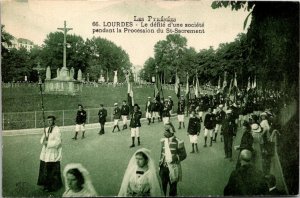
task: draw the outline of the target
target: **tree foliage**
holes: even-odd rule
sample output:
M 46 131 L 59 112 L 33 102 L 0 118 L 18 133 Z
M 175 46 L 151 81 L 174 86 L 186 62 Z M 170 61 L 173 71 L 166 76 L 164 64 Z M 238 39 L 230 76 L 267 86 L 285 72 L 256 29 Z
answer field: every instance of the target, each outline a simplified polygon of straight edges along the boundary
M 118 70 L 119 81 L 124 81 L 125 77 L 124 72 L 131 69 L 132 64 L 131 63 L 128 55 L 123 49 L 112 42 L 106 39 L 98 37 L 94 37 L 91 39 L 87 39 L 85 44 L 88 48 L 87 50 L 89 54 L 88 68 L 87 72 L 91 73 L 90 74 L 91 78 L 97 80 L 102 71 L 104 75 L 107 71 L 109 74 L 109 79 L 113 80 L 113 71 Z
M 253 10 L 251 11 L 252 19 L 249 29 L 247 33 L 247 37 L 243 44 L 244 51 L 248 53 L 247 60 L 247 65 L 251 73 L 257 75 L 259 81 L 264 82 L 263 86 L 284 90 L 288 89 L 297 96 L 298 90 L 298 76 L 299 70 L 298 66 L 299 54 L 299 2 L 281 2 L 239 1 L 235 2 L 231 1 L 214 1 L 211 6 L 215 9 L 222 7 L 231 7 L 232 10 L 238 10 L 243 8 L 248 11 Z
M 119 81 L 124 81 L 125 77 L 124 74 L 125 70 L 131 70 L 131 63 L 128 54 L 120 47 L 108 40 L 99 37 L 85 40 L 80 36 L 73 34 L 68 34 L 66 38 L 67 42 L 66 47 L 66 58 L 67 68 L 74 68 L 76 74 L 80 68 L 86 78 L 88 72 L 91 80 L 98 81 L 101 71 L 105 78 L 108 71 L 110 82 L 113 78 L 113 71 L 118 70 Z M 13 80 L 17 81 L 18 80 L 23 81 L 26 74 L 30 81 L 38 81 L 37 72 L 32 69 L 37 66 L 38 62 L 44 68 L 50 66 L 52 75 L 52 77 L 56 77 L 56 72 L 57 68 L 61 68 L 63 65 L 63 38 L 64 36 L 62 32 L 52 32 L 47 35 L 41 48 L 36 46 L 29 51 L 25 49 L 12 49 L 10 51 L 2 46 L 2 49 L 6 49 L 6 51 L 2 50 L 2 66 L 3 82 L 9 82 Z M 13 37 L 4 31 L 4 25 L 1 29 L 2 33 L 2 45 L 7 46 L 11 45 L 10 41 Z M 45 71 L 41 72 L 44 79 L 45 75 Z

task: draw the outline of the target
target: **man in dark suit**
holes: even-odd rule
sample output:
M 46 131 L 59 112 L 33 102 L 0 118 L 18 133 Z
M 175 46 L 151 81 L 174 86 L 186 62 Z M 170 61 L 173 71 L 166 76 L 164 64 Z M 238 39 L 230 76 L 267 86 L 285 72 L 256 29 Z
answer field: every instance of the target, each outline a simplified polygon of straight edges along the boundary
M 198 141 L 198 137 L 200 133 L 201 127 L 200 119 L 197 117 L 195 111 L 192 111 L 190 117 L 188 125 L 188 130 L 187 130 L 190 140 L 191 145 L 192 143 L 192 149 L 191 153 L 195 153 L 194 146 L 196 149 L 197 154 L 198 152 L 198 144 L 197 146 Z
M 167 189 L 168 183 L 170 187 L 169 193 L 169 196 L 176 196 L 177 194 L 177 183 L 182 180 L 182 175 L 181 166 L 180 162 L 184 160 L 187 156 L 185 148 L 184 143 L 183 141 L 177 138 L 171 130 L 171 127 L 168 123 L 165 127 L 164 138 L 160 139 L 161 145 L 161 154 L 159 164 L 159 174 L 161 178 L 162 184 L 162 188 L 165 195 L 166 195 Z
M 119 132 L 120 130 L 118 124 L 118 122 L 121 117 L 121 110 L 118 105 L 118 103 L 114 103 L 115 109 L 114 107 L 113 113 L 114 125 L 112 133 L 113 132 L 114 134 L 114 130 L 117 128 Z
M 123 103 L 121 107 L 121 115 L 123 123 L 123 130 L 127 129 L 127 121 L 129 114 L 129 106 L 125 100 L 123 100 Z
M 139 146 L 140 144 L 140 130 L 141 124 L 140 120 L 142 116 L 142 114 L 140 110 L 139 111 L 140 107 L 136 104 L 134 105 L 134 109 L 131 116 L 130 125 L 131 130 L 132 146 L 131 144 L 130 148 L 135 147 L 135 137 L 137 137 L 138 143 Z
M 185 101 L 183 97 L 179 100 L 178 105 L 177 113 L 178 115 L 179 128 L 177 129 L 181 129 L 181 122 L 183 126 L 184 129 L 185 127 L 184 119 L 185 107 Z
M 153 98 L 152 109 L 152 122 L 153 124 L 156 117 L 158 121 L 160 120 L 160 116 L 159 114 L 161 106 L 160 102 L 155 99 L 157 98 Z
M 100 108 L 98 113 L 100 126 L 100 130 L 98 134 L 101 135 L 103 135 L 105 133 L 104 128 L 104 127 L 106 120 L 107 114 L 107 110 L 105 109 L 103 104 L 100 104 Z
M 216 113 L 216 123 L 215 132 L 215 136 L 213 141 L 215 142 L 217 141 L 217 137 L 218 133 L 221 134 L 222 124 L 223 120 L 224 121 L 226 114 L 224 110 L 223 111 L 223 106 L 221 103 L 218 107 L 218 111 Z M 222 135 L 220 135 L 221 137 L 220 139 L 222 143 L 223 140 Z
M 148 97 L 148 99 L 145 106 L 145 110 L 146 114 L 145 117 L 146 117 L 148 121 L 148 125 L 150 125 L 152 116 L 152 104 L 151 97 Z
M 87 116 L 86 112 L 83 107 L 83 105 L 79 104 L 78 105 L 78 109 L 76 117 L 75 134 L 75 136 L 71 139 L 77 140 L 77 136 L 80 130 L 81 132 L 82 130 L 82 139 L 85 138 L 85 125 Z
M 245 149 L 243 150 L 242 150 L 240 155 L 241 163 L 241 167 L 238 168 L 234 170 L 231 174 L 228 182 L 224 189 L 224 195 L 227 196 L 247 196 L 262 195 L 266 195 L 268 192 L 268 187 L 266 182 L 265 181 L 262 171 L 259 170 L 253 165 L 252 160 L 252 152 L 246 149 Z
M 204 125 L 205 129 L 204 130 L 204 138 L 205 142 L 204 147 L 207 147 L 207 136 L 209 133 L 210 137 L 210 146 L 212 146 L 213 137 L 215 125 L 215 116 L 212 112 L 211 108 L 208 108 L 208 111 L 206 115 L 205 114 Z
M 225 158 L 229 158 L 231 162 L 232 160 L 232 151 L 233 137 L 236 136 L 236 125 L 234 116 L 232 114 L 232 110 L 230 109 L 226 111 L 226 115 L 222 125 L 222 133 L 224 138 L 224 142 Z

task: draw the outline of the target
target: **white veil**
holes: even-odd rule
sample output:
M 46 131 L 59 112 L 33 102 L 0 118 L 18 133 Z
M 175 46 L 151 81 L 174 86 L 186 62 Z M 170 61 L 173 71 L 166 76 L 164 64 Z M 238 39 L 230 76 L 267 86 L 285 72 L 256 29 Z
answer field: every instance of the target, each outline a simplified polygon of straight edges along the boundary
M 94 187 L 90 178 L 89 172 L 84 168 L 82 164 L 78 163 L 70 163 L 65 166 L 63 174 L 64 175 L 65 183 L 65 192 L 66 192 L 70 189 L 67 182 L 67 172 L 71 169 L 77 169 L 82 173 L 84 180 L 83 189 L 85 189 L 92 197 L 97 196 L 97 192 L 95 191 Z
M 127 194 L 127 189 L 129 184 L 129 180 L 132 175 L 136 173 L 137 168 L 137 164 L 136 159 L 135 157 L 136 153 L 141 152 L 145 154 L 148 158 L 148 171 L 150 185 L 151 187 L 150 192 L 150 196 L 162 196 L 163 194 L 161 189 L 160 180 L 159 180 L 156 172 L 154 160 L 151 158 L 150 154 L 150 150 L 149 150 L 145 148 L 141 148 L 136 151 L 131 158 L 128 165 L 124 175 L 120 190 L 118 196 L 120 196 L 125 197 Z

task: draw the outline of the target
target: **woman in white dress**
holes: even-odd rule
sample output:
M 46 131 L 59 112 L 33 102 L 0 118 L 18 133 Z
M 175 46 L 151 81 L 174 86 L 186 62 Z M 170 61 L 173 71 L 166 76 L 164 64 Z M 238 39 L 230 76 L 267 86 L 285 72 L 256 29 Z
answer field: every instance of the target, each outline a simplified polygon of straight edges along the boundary
M 93 186 L 90 178 L 89 173 L 81 164 L 77 163 L 72 163 L 65 166 L 64 172 L 65 184 L 66 188 L 64 194 L 63 192 L 63 197 L 93 197 L 97 196 L 97 194 Z
M 162 192 L 160 182 L 157 175 L 154 162 L 150 155 L 150 150 L 142 148 L 135 152 L 130 160 L 124 176 L 118 196 L 123 196 L 121 197 L 130 196 L 163 196 Z

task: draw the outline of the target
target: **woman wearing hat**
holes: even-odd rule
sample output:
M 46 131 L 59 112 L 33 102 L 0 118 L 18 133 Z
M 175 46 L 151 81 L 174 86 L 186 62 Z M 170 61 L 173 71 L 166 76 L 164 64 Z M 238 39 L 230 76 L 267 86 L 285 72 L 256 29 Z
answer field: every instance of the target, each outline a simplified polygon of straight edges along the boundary
M 240 145 L 235 149 L 238 149 L 240 151 L 238 156 L 237 165 L 236 167 L 238 168 L 240 165 L 239 156 L 240 158 L 240 152 L 245 149 L 250 150 L 252 153 L 253 151 L 253 137 L 251 133 L 251 126 L 249 122 L 248 121 L 244 121 L 242 125 L 243 134 L 241 140 Z
M 253 148 L 255 156 L 254 156 L 256 167 L 261 170 L 262 170 L 262 159 L 261 150 L 261 146 L 263 142 L 262 137 L 262 130 L 258 121 L 258 119 L 259 119 L 257 115 L 253 114 L 250 119 L 251 121 L 251 131 L 253 138 Z

